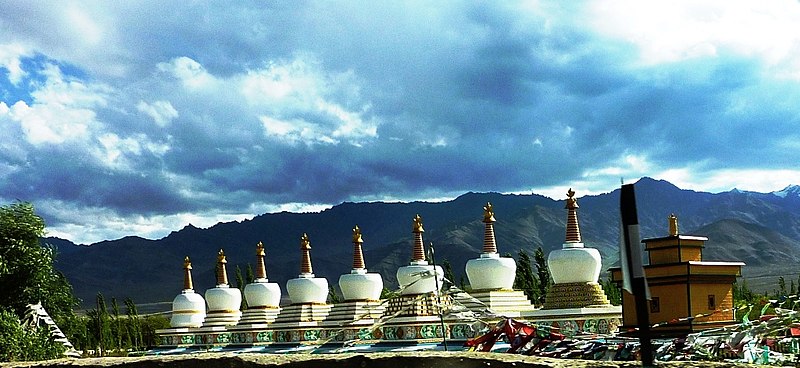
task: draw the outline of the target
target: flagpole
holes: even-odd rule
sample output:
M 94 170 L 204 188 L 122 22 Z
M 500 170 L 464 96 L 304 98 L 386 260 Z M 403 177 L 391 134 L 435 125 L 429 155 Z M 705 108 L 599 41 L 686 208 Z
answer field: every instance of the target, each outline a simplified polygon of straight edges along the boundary
M 633 184 L 622 185 L 620 197 L 620 204 L 622 223 L 622 236 L 624 241 L 621 245 L 625 247 L 623 254 L 625 256 L 623 260 L 629 274 L 622 276 L 628 279 L 632 290 L 628 290 L 634 297 L 638 329 L 638 335 L 640 342 L 640 350 L 642 366 L 649 367 L 654 365 L 653 351 L 652 347 L 648 305 L 649 293 L 641 259 L 641 241 L 639 235 L 639 229 L 634 188 Z

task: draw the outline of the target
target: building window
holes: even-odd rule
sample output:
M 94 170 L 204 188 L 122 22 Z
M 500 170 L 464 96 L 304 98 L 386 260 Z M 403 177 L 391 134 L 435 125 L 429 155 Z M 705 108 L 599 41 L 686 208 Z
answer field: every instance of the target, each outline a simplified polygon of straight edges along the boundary
M 708 309 L 711 310 L 715 310 L 716 308 L 715 295 L 708 295 Z
M 659 313 L 660 311 L 660 302 L 659 297 L 652 297 L 650 301 L 650 313 Z

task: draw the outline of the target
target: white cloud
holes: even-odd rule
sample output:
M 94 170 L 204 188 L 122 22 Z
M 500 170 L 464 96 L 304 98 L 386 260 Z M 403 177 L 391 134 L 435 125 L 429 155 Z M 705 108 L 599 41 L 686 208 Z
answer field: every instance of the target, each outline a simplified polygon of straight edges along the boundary
M 24 46 L 18 43 L 11 43 L 7 44 L 0 44 L 0 68 L 4 68 L 8 73 L 8 80 L 14 85 L 18 85 L 21 80 L 26 74 L 21 65 L 21 57 L 31 56 L 32 52 Z
M 169 101 L 160 100 L 149 104 L 144 101 L 140 101 L 137 105 L 137 110 L 151 117 L 159 127 L 166 127 L 170 122 L 179 116 L 178 112 Z
M 274 61 L 261 69 L 251 70 L 239 78 L 239 89 L 243 97 L 254 109 L 266 111 L 259 118 L 265 129 L 265 135 L 284 138 L 291 142 L 320 143 L 337 144 L 343 141 L 359 146 L 363 140 L 377 137 L 377 121 L 373 118 L 369 118 L 370 103 L 361 101 L 357 82 L 352 72 L 336 73 L 326 73 L 320 64 L 312 55 L 300 54 L 290 61 Z M 348 107 L 354 105 L 355 109 Z
M 766 193 L 780 190 L 791 184 L 800 184 L 800 170 L 788 169 L 771 170 L 767 169 L 725 169 L 704 171 L 689 167 L 669 169 L 652 175 L 657 178 L 667 180 L 681 188 L 712 192 L 712 193 L 728 191 L 736 188 L 736 189 Z
M 182 81 L 185 86 L 194 89 L 212 88 L 216 82 L 215 78 L 203 68 L 201 64 L 194 60 L 188 57 L 183 56 L 174 59 L 169 62 L 158 63 L 157 68 L 162 71 L 167 72 Z
M 86 140 L 91 130 L 97 127 L 95 107 L 105 105 L 107 88 L 100 85 L 88 85 L 78 80 L 71 78 L 65 78 L 57 66 L 48 63 L 41 72 L 46 78 L 45 83 L 30 93 L 34 102 L 30 105 L 23 101 L 16 102 L 10 109 L 10 115 L 11 119 L 20 123 L 24 134 L 27 141 L 34 145 L 49 144 L 61 144 L 66 142 Z
M 794 0 L 759 1 L 736 0 L 691 1 L 687 0 L 676 1 L 646 2 L 630 0 L 593 2 L 587 16 L 592 26 L 603 35 L 624 40 L 639 47 L 642 62 L 649 64 L 672 62 L 699 57 L 715 57 L 724 52 L 734 52 L 741 55 L 758 58 L 773 68 L 777 74 L 792 74 L 800 78 L 800 34 L 793 31 L 800 22 L 800 4 Z

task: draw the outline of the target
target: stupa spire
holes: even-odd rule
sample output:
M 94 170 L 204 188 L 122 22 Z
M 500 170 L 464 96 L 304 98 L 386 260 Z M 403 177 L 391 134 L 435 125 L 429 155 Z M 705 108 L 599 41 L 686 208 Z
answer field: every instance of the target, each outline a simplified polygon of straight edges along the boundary
M 496 221 L 494 217 L 493 207 L 491 203 L 487 202 L 486 206 L 484 206 L 484 216 L 483 221 L 485 224 L 485 228 L 483 249 L 483 253 L 497 253 L 497 249 L 495 236 L 493 227 L 493 223 Z
M 183 289 L 185 290 L 189 290 L 193 289 L 193 284 L 191 272 L 192 269 L 191 262 L 188 256 L 186 256 L 184 262 L 184 285 Z
M 266 279 L 267 277 L 265 263 L 265 252 L 263 242 L 259 241 L 256 248 L 257 263 L 256 276 L 255 274 L 256 279 Z
M 357 224 L 353 229 L 352 241 L 354 246 L 353 257 L 353 269 L 366 269 L 362 250 L 362 245 L 363 241 L 361 231 Z
M 578 221 L 577 214 L 577 210 L 579 207 L 577 203 L 577 199 L 574 198 L 575 192 L 570 188 L 567 193 L 568 198 L 565 207 L 568 211 L 567 223 L 566 230 L 566 243 L 581 243 L 581 236 Z
M 414 242 L 412 254 L 412 262 L 417 261 L 425 261 L 425 257 L 422 234 L 424 232 L 421 215 L 417 214 L 413 220 L 412 232 L 414 233 Z
M 669 219 L 669 235 L 672 236 L 678 236 L 679 232 L 678 224 L 678 220 L 674 213 L 669 216 L 668 221 Z
M 300 248 L 301 250 L 301 274 L 313 274 L 310 253 L 311 247 L 308 235 L 304 233 L 301 238 Z
M 220 285 L 227 285 L 228 281 L 226 269 L 226 265 L 227 261 L 223 251 L 221 248 L 218 253 L 217 262 L 216 272 L 217 284 Z

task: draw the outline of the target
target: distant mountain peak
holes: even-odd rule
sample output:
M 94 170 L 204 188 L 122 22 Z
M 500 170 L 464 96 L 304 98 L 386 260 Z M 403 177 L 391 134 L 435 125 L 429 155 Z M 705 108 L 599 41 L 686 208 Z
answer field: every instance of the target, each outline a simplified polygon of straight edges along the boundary
M 800 197 L 800 185 L 796 185 L 792 184 L 779 191 L 772 192 L 772 194 L 782 198 L 791 197 Z

